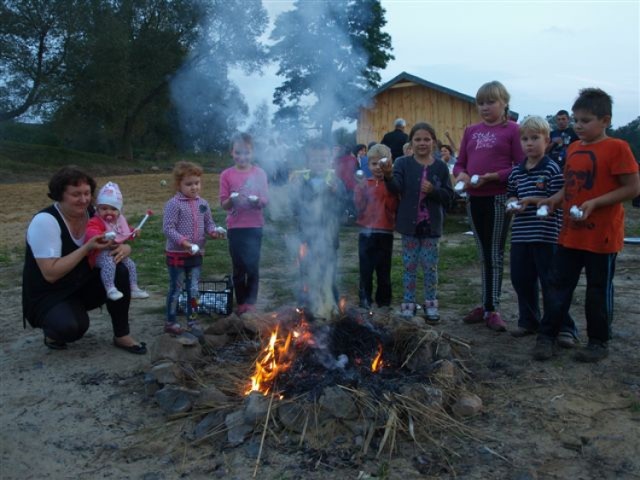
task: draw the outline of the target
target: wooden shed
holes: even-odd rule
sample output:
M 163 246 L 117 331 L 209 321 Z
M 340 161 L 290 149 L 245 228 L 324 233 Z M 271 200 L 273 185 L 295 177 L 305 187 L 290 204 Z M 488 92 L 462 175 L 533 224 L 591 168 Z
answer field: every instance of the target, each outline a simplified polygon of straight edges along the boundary
M 403 72 L 372 93 L 370 105 L 360 108 L 358 117 L 356 137 L 358 143 L 367 144 L 373 141 L 380 141 L 386 132 L 393 130 L 394 120 L 399 117 L 404 118 L 407 123 L 406 130 L 407 134 L 415 123 L 425 121 L 433 126 L 440 141 L 448 143 L 444 135 L 447 130 L 455 143 L 454 149 L 458 149 L 465 127 L 479 121 L 474 97 L 460 93 L 445 87 L 432 83 L 410 74 Z M 511 116 L 517 118 L 517 113 L 511 111 Z

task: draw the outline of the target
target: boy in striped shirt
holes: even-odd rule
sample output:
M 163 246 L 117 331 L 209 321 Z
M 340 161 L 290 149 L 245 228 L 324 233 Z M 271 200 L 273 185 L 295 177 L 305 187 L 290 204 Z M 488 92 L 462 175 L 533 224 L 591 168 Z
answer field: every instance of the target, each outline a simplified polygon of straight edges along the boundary
M 514 168 L 508 179 L 507 192 L 507 211 L 514 214 L 512 228 L 510 262 L 512 284 L 517 294 L 519 311 L 518 328 L 511 333 L 515 338 L 537 333 L 541 318 L 539 303 L 539 284 L 544 295 L 549 283 L 549 274 L 552 258 L 557 247 L 557 242 L 562 220 L 562 210 L 556 210 L 545 215 L 537 210 L 535 199 L 550 197 L 561 189 L 564 183 L 559 165 L 544 153 L 550 141 L 550 127 L 546 120 L 537 116 L 530 116 L 523 121 L 519 128 L 521 145 L 526 155 L 526 160 Z M 568 348 L 575 346 L 576 329 L 572 318 L 568 315 L 563 320 L 557 342 L 562 346 Z

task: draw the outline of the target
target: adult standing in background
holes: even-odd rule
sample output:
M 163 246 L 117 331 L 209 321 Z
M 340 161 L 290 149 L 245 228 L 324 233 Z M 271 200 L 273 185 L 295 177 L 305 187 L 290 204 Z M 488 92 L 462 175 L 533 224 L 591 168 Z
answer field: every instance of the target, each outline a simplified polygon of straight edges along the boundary
M 409 141 L 409 137 L 405 131 L 406 121 L 402 118 L 397 118 L 394 123 L 394 130 L 385 134 L 381 142 L 380 143 L 390 148 L 393 159 L 394 160 L 404 155 L 403 150 L 403 146 Z
M 551 131 L 550 136 L 550 142 L 545 151 L 563 170 L 566 156 L 566 152 L 569 145 L 579 138 L 570 126 L 570 122 L 569 113 L 565 110 L 559 110 L 555 117 L 557 128 Z

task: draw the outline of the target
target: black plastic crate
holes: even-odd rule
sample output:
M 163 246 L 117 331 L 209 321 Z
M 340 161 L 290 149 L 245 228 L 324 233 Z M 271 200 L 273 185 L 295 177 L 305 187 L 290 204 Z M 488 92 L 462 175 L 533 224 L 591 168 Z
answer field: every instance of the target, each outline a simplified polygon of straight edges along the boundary
M 233 288 L 231 279 L 228 275 L 221 279 L 199 280 L 199 304 L 196 310 L 197 314 L 217 314 L 228 315 L 232 312 L 233 302 Z M 187 291 L 183 290 L 179 295 L 177 309 L 178 313 L 185 313 L 187 304 Z

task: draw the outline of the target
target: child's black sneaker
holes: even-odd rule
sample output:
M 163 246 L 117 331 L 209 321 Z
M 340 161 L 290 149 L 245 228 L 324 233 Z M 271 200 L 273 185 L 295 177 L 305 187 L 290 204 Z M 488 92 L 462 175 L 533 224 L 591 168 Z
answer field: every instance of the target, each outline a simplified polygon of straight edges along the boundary
M 608 356 L 608 347 L 606 343 L 594 340 L 589 340 L 587 346 L 576 353 L 574 358 L 578 361 L 588 363 L 594 363 L 604 359 Z
M 545 336 L 539 335 L 536 340 L 536 344 L 532 352 L 533 358 L 538 361 L 544 361 L 548 360 L 552 358 L 554 353 L 554 339 Z

